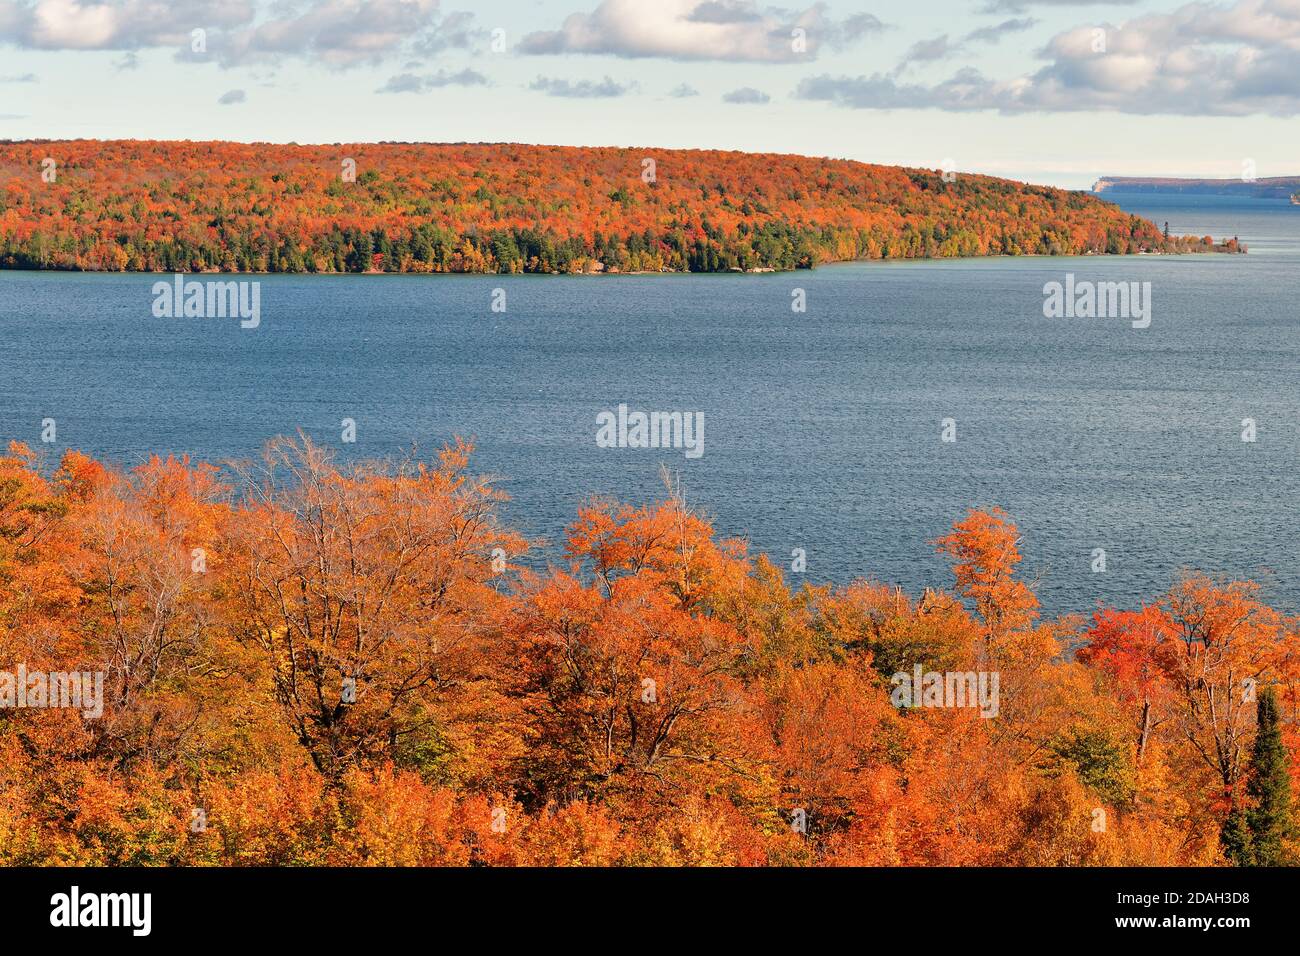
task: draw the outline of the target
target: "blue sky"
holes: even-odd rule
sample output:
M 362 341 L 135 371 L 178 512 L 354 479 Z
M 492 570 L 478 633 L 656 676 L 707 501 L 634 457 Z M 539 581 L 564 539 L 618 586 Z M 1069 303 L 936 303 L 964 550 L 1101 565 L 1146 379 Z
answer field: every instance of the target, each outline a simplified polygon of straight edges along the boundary
M 749 0 L 443 0 L 0 0 L 0 137 L 211 139 L 284 142 L 485 141 L 735 149 L 796 153 L 979 172 L 1072 187 L 1087 186 L 1100 175 L 1240 175 L 1248 161 L 1260 177 L 1300 173 L 1300 0 L 1228 0 L 1221 2 L 1060 3 L 1055 0 L 928 0 L 924 3 L 817 2 L 776 7 Z

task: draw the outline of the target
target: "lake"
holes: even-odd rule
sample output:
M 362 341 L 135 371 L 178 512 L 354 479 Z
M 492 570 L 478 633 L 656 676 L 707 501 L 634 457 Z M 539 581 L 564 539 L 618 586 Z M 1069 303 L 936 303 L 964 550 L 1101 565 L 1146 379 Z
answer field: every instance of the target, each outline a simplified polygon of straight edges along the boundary
M 639 503 L 661 496 L 660 464 L 678 472 L 688 500 L 712 517 L 720 534 L 741 537 L 789 567 L 793 548 L 807 551 L 807 580 L 842 582 L 864 575 L 915 590 L 952 581 L 930 544 L 971 506 L 1001 505 L 1021 526 L 1026 569 L 1049 612 L 1090 611 L 1100 602 L 1130 607 L 1165 590 L 1182 567 L 1257 579 L 1278 607 L 1300 611 L 1297 493 L 1300 481 L 1300 208 L 1270 201 L 1107 196 L 1177 232 L 1241 237 L 1249 255 L 1106 257 L 854 263 L 789 274 L 584 277 L 412 276 L 261 276 L 261 325 L 244 330 L 237 319 L 155 318 L 153 276 L 0 272 L 0 440 L 23 440 L 55 457 L 67 446 L 129 466 L 158 451 L 218 462 L 253 456 L 269 437 L 303 430 L 348 458 L 390 456 L 415 443 L 430 453 L 455 433 L 476 438 L 475 470 L 500 475 L 510 524 L 555 545 L 579 504 L 594 493 Z M 1135 329 L 1127 318 L 1044 318 L 1044 284 L 1076 281 L 1150 283 L 1151 326 Z M 597 446 L 597 414 L 628 409 L 703 414 L 703 452 Z M 56 419 L 57 441 L 41 446 L 41 422 Z M 345 417 L 356 421 L 356 443 L 340 440 Z M 1242 441 L 1243 419 L 1254 420 L 1258 440 Z M 1091 570 L 1098 547 L 1106 551 L 1106 572 Z M 801 289 L 807 311 L 791 311 Z

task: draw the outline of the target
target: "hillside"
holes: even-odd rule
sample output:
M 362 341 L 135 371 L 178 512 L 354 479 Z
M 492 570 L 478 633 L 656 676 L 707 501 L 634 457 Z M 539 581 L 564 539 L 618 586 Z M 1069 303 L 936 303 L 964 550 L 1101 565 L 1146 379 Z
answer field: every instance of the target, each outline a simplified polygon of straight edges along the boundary
M 1219 195 L 1247 198 L 1287 200 L 1292 194 L 1300 190 L 1300 176 L 1289 176 L 1244 180 L 1239 178 L 1229 179 L 1196 179 L 1117 177 L 1104 177 L 1094 184 L 1094 193 L 1127 192 L 1171 194 Z
M 966 174 L 946 183 L 940 173 L 835 160 L 733 152 L 479 144 L 272 145 L 213 142 L 27 141 L 0 143 L 0 267 L 132 271 L 346 272 L 474 272 L 711 271 L 796 268 L 851 259 L 1208 250 L 1213 244 L 1202 238 L 1164 238 L 1153 224 L 1085 194 Z M 347 182 L 343 169 L 354 159 L 355 179 Z M 648 183 L 646 160 L 653 160 L 653 181 Z

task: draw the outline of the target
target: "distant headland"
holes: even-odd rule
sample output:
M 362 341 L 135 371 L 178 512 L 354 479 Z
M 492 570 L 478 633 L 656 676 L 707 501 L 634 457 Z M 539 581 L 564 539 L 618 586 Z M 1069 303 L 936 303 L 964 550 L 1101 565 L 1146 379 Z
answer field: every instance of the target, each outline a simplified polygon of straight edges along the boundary
M 0 141 L 0 268 L 151 272 L 470 273 L 760 272 L 804 268 L 837 261 L 1015 255 L 1061 255 L 1240 251 L 1235 241 L 1166 234 L 1149 221 L 1088 194 L 949 170 L 904 168 L 794 155 L 650 148 L 584 148 L 496 143 L 386 143 L 314 145 L 175 141 Z
M 1300 176 L 1251 179 L 1196 179 L 1124 177 L 1103 177 L 1094 184 L 1093 193 L 1100 194 L 1110 192 L 1233 196 L 1243 198 L 1288 200 L 1300 205 Z

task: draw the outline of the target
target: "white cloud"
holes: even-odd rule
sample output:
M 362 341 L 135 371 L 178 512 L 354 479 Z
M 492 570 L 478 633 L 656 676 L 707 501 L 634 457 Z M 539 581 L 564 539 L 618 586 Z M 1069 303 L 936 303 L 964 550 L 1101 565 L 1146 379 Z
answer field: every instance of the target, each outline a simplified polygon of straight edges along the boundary
M 231 33 L 217 44 L 217 53 L 226 64 L 273 60 L 286 56 L 306 56 L 333 67 L 344 68 L 368 63 L 376 64 L 416 46 L 424 53 L 438 49 L 439 0 L 317 0 L 301 10 L 295 9 Z
M 246 0 L 101 0 L 97 2 L 82 0 L 0 0 L 0 42 L 33 49 L 132 50 L 147 47 L 188 44 L 190 31 L 200 26 L 210 29 L 229 29 L 252 21 L 255 7 Z
M 1040 55 L 1048 64 L 1032 74 L 1004 81 L 991 80 L 973 69 L 958 70 L 949 80 L 931 85 L 898 83 L 895 77 L 878 74 L 854 77 L 821 75 L 803 80 L 795 94 L 801 98 L 827 101 L 854 108 L 933 108 L 958 111 L 991 109 L 1006 112 L 1098 110 L 1143 114 L 1244 115 L 1262 113 L 1286 116 L 1300 114 L 1300 0 L 1239 0 L 1229 4 L 1190 3 L 1170 13 L 1141 16 L 1119 25 L 1081 26 L 1054 36 Z
M 640 0 L 604 0 L 590 13 L 575 13 L 566 18 L 558 30 L 529 33 L 520 43 L 520 51 L 531 54 L 573 53 L 694 60 L 793 62 L 811 60 L 822 46 L 839 49 L 885 26 L 871 14 L 860 14 L 838 23 L 829 19 L 823 2 L 798 12 L 759 7 L 755 0 L 657 0 L 651 4 Z
M 296 3 L 277 0 L 11 0 L 0 0 L 0 44 L 32 49 L 135 51 L 146 48 L 173 48 L 182 62 L 215 60 L 225 66 L 273 62 L 286 57 L 302 57 L 334 67 L 343 68 L 413 52 L 424 56 L 450 46 L 467 46 L 471 40 L 470 13 L 439 14 L 439 0 L 302 0 Z M 191 32 L 197 29 L 205 30 L 206 48 L 197 52 L 191 49 Z

